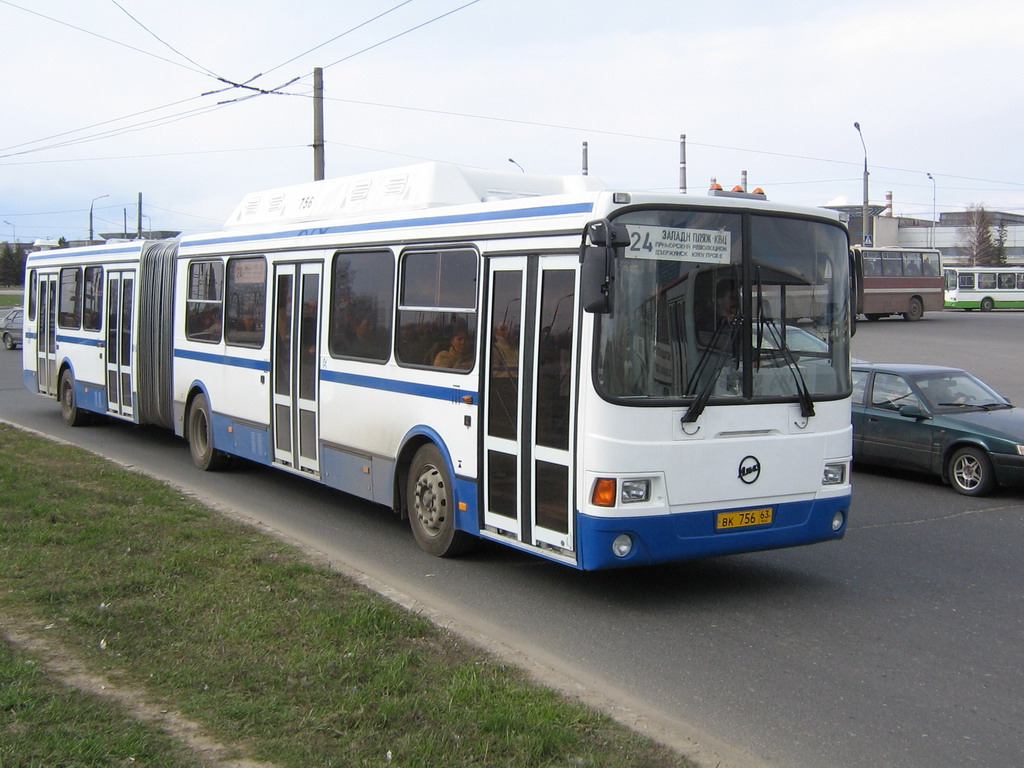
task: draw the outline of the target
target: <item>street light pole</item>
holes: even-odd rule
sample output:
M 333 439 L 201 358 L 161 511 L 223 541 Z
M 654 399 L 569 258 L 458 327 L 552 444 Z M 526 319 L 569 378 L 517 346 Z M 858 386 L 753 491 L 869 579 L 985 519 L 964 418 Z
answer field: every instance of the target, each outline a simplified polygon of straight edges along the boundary
M 930 172 L 926 174 L 933 184 L 933 219 L 931 235 L 931 246 L 932 248 L 936 247 L 936 225 L 937 221 L 936 206 L 936 180 Z
M 89 211 L 89 243 L 91 244 L 93 240 L 94 235 L 93 220 L 93 206 L 96 201 L 110 196 L 106 194 L 95 198 L 91 201 Z
M 864 154 L 863 185 L 862 226 L 862 246 L 867 246 L 871 245 L 868 233 L 868 209 L 869 205 L 868 160 L 866 146 L 859 122 L 854 122 L 854 126 L 857 131 L 861 141 Z

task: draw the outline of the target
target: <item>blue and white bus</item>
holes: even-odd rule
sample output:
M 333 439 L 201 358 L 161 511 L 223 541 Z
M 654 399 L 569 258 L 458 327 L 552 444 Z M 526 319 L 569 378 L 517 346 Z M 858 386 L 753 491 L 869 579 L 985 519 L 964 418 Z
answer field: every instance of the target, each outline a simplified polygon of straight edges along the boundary
M 770 204 L 760 195 L 689 196 L 607 190 L 595 179 L 486 172 L 430 163 L 250 194 L 217 233 L 32 253 L 28 259 L 23 380 L 29 389 L 57 399 L 71 426 L 99 416 L 165 427 L 186 440 L 197 468 L 211 471 L 236 456 L 303 476 L 391 508 L 409 521 L 419 546 L 437 556 L 455 555 L 484 538 L 583 570 L 622 567 L 807 544 L 843 537 L 850 505 L 850 279 L 847 231 L 833 211 Z M 806 317 L 809 294 L 817 316 Z

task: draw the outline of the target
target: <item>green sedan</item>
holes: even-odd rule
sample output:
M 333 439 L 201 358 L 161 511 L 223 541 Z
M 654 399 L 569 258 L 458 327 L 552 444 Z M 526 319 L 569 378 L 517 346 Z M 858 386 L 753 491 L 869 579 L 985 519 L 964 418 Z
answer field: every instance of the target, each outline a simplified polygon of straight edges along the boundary
M 855 461 L 927 473 L 938 476 L 961 494 L 975 496 L 988 495 L 996 486 L 1024 486 L 1024 412 L 983 382 L 964 370 L 940 366 L 904 364 L 856 364 L 852 370 L 854 388 L 852 410 Z

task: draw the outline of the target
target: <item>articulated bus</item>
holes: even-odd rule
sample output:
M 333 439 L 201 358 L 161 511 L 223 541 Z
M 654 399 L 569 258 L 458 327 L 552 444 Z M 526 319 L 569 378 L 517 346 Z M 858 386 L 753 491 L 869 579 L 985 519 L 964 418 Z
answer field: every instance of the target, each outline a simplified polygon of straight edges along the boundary
M 162 426 L 187 441 L 196 467 L 210 471 L 237 457 L 293 473 L 390 508 L 408 520 L 419 547 L 437 556 L 456 555 L 484 538 L 585 571 L 809 544 L 843 537 L 850 505 L 850 264 L 847 230 L 831 211 L 770 204 L 761 195 L 696 197 L 606 190 L 596 179 L 486 172 L 428 163 L 250 194 L 218 233 L 31 253 L 28 260 L 23 380 L 29 389 L 57 399 L 70 426 L 100 417 Z M 819 313 L 812 319 L 787 313 L 788 297 L 811 295 Z
M 919 320 L 926 311 L 941 311 L 944 307 L 944 292 L 945 285 L 940 252 L 935 249 L 907 249 L 891 247 L 869 248 L 855 246 L 852 251 L 862 277 L 857 303 L 857 313 L 873 321 L 897 313 L 910 322 Z
M 969 310 L 978 309 L 985 312 L 1000 308 L 1024 309 L 1024 267 L 1017 266 L 989 267 L 958 266 L 945 268 L 945 308 Z

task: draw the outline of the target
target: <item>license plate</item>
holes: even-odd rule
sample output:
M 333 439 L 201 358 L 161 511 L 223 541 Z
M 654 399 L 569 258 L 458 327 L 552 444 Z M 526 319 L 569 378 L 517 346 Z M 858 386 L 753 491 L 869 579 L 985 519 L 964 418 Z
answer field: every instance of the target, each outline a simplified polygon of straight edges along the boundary
M 716 530 L 732 530 L 741 528 L 771 524 L 773 520 L 774 508 L 769 507 L 735 512 L 719 513 L 716 518 Z

